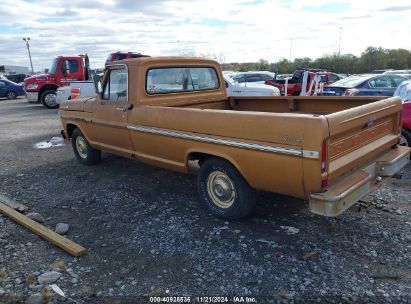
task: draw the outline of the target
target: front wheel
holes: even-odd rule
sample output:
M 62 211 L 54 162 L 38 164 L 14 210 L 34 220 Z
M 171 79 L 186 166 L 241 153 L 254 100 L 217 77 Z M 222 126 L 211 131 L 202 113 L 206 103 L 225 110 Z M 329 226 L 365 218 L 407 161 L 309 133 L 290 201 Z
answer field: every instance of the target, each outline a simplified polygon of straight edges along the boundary
M 57 102 L 56 95 L 56 91 L 54 90 L 47 90 L 43 92 L 41 96 L 41 101 L 46 108 L 53 109 L 58 108 L 59 104 Z
M 10 92 L 8 92 L 6 96 L 8 100 L 9 99 L 12 100 L 12 99 L 16 99 L 17 97 L 17 93 L 16 93 L 12 91 Z
M 90 145 L 80 130 L 77 127 L 72 134 L 72 146 L 77 159 L 79 160 L 79 162 L 85 165 L 95 165 L 101 161 L 101 151 L 93 148 Z
M 209 158 L 201 166 L 198 176 L 198 187 L 201 199 L 205 204 L 208 210 L 214 215 L 220 218 L 227 219 L 240 219 L 250 214 L 255 204 L 256 198 L 256 190 L 251 188 L 236 168 L 227 161 L 219 158 Z

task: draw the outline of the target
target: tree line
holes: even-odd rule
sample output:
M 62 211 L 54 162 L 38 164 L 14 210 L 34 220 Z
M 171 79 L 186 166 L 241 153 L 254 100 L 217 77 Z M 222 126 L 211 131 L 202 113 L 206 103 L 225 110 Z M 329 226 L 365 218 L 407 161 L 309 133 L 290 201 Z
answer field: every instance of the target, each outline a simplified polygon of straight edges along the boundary
M 266 59 L 261 59 L 256 63 L 241 63 L 223 64 L 223 69 L 228 70 L 241 71 L 260 70 L 276 72 L 280 74 L 284 74 L 291 73 L 298 68 L 315 68 L 327 70 L 339 73 L 355 74 L 362 73 L 368 73 L 374 70 L 381 69 L 411 69 L 411 51 L 404 49 L 386 49 L 382 48 L 369 47 L 358 57 L 351 54 L 340 55 L 336 54 L 323 56 L 314 60 L 308 57 L 296 58 L 292 61 L 286 59 L 282 59 L 274 63 L 269 63 Z

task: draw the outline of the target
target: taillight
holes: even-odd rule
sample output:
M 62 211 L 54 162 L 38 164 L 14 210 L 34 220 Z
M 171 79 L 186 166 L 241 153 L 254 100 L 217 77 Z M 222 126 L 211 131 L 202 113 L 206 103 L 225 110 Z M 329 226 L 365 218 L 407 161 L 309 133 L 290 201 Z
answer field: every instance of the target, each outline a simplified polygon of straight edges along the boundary
M 357 89 L 351 88 L 353 89 L 346 89 L 342 95 L 345 96 L 353 96 L 358 95 L 356 94 L 360 91 Z
M 81 90 L 80 88 L 71 88 L 71 98 L 72 100 L 78 98 L 80 96 Z
M 327 164 L 327 143 L 325 139 L 322 144 L 321 155 L 321 176 L 322 174 L 321 188 L 326 188 L 328 187 L 328 183 Z

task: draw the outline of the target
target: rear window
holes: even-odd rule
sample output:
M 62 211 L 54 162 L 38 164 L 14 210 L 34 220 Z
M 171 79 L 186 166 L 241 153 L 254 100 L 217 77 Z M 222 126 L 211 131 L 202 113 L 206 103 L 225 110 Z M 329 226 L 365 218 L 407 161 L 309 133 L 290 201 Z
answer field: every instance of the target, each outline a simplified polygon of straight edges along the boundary
M 127 55 L 128 54 L 116 54 L 114 58 L 114 61 L 118 61 L 126 59 Z
M 200 91 L 218 89 L 219 85 L 217 74 L 214 68 L 208 67 L 171 67 L 169 68 L 159 68 L 151 69 L 147 72 L 146 81 L 146 92 L 149 94 L 160 94 L 180 92 Z

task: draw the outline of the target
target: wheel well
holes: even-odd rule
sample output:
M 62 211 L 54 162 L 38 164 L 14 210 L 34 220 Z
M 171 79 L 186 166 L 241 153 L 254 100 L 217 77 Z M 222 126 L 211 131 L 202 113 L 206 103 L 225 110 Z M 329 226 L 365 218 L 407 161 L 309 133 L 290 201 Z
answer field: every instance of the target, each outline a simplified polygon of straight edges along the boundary
M 44 88 L 43 86 L 39 92 L 38 96 L 39 100 L 41 99 L 41 95 L 42 95 L 44 91 L 48 90 L 52 90 L 56 91 L 58 87 L 54 85 L 45 85 Z
M 67 133 L 68 138 L 71 138 L 72 136 L 72 134 L 75 128 L 76 130 L 77 126 L 73 124 L 68 124 L 67 127 L 67 131 L 68 135 Z
M 201 152 L 192 152 L 188 155 L 187 159 L 187 163 L 188 165 L 188 161 L 195 161 L 197 160 L 199 165 L 201 166 L 207 159 L 212 158 L 218 158 L 228 162 L 232 165 L 240 172 L 239 168 L 237 168 L 236 163 L 231 160 L 223 155 L 217 155 Z
M 200 166 L 204 163 L 205 160 L 212 157 L 217 157 L 215 156 L 210 154 L 198 152 L 193 152 L 189 154 L 187 158 L 187 161 L 193 161 L 197 160 Z

